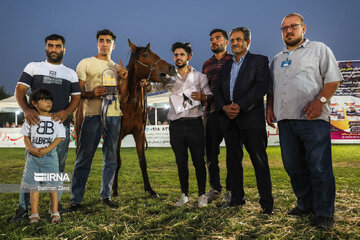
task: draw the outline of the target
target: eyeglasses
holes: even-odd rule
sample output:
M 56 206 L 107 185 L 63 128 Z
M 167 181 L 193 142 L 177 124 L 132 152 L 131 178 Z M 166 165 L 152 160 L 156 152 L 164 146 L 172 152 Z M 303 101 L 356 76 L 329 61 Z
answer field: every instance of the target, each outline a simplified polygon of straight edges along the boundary
M 281 32 L 287 32 L 290 28 L 291 31 L 297 29 L 298 27 L 304 25 L 302 24 L 292 24 L 292 25 L 279 28 L 283 31 Z

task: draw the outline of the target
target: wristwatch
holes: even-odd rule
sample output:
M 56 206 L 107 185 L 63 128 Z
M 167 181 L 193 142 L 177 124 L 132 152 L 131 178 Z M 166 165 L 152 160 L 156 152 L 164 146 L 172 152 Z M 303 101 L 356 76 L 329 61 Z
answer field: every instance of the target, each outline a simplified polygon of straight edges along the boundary
M 327 101 L 327 99 L 326 98 L 322 96 L 318 96 L 317 98 L 319 99 L 321 103 L 325 104 Z

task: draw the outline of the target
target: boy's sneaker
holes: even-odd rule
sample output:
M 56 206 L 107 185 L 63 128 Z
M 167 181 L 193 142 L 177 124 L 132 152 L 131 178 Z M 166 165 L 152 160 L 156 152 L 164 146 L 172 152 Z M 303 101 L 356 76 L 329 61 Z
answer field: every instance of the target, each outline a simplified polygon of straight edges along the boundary
M 230 203 L 231 201 L 231 191 L 226 191 L 226 192 L 223 199 L 224 201 Z
M 211 188 L 208 193 L 205 194 L 207 198 L 208 202 L 210 202 L 216 199 L 220 196 L 220 192 L 216 190 L 213 188 Z
M 201 209 L 201 207 L 206 207 L 208 204 L 208 199 L 206 195 L 204 194 L 200 196 L 199 196 L 198 201 L 198 205 Z
M 28 211 L 20 207 L 16 210 L 16 212 L 14 216 L 7 219 L 7 221 L 11 223 L 16 222 L 18 222 L 28 218 Z
M 189 202 L 190 198 L 189 197 L 184 194 L 186 193 L 182 193 L 180 199 L 174 204 L 177 206 L 182 206 L 188 202 Z

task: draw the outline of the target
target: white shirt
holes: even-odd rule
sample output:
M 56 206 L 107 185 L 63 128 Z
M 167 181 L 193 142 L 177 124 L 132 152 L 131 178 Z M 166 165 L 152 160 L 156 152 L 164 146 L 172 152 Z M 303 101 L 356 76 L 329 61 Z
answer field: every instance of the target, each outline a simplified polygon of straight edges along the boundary
M 193 67 L 189 66 L 190 70 L 188 74 L 184 80 L 179 73 L 173 77 L 169 84 L 170 96 L 170 107 L 167 118 L 172 121 L 179 119 L 183 117 L 198 117 L 203 116 L 204 112 L 201 103 L 191 98 L 191 92 L 200 92 L 206 95 L 212 95 L 212 94 L 208 85 L 208 81 L 206 75 L 200 72 L 196 71 Z M 186 99 L 190 99 L 187 102 Z

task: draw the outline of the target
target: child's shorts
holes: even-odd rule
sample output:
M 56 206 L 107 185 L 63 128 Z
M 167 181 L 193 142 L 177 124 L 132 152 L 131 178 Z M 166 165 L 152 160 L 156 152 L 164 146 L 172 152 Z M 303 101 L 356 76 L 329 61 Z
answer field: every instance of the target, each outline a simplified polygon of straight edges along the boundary
M 57 152 L 56 148 L 40 158 L 31 154 L 26 150 L 26 163 L 21 183 L 21 192 L 28 192 L 32 190 L 57 191 L 57 190 L 61 183 L 55 176 L 59 171 L 59 165 Z

